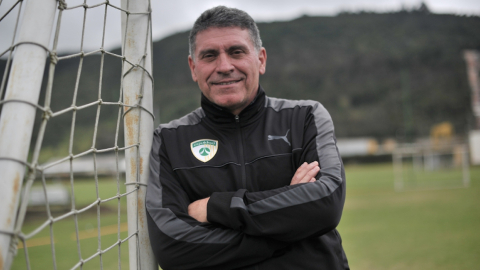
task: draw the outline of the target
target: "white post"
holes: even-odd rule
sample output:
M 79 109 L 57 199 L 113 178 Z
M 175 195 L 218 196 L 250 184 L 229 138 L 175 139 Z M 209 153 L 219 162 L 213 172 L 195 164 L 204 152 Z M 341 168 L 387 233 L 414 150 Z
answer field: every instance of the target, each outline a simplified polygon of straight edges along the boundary
M 128 231 L 130 236 L 138 231 L 138 235 L 129 239 L 129 261 L 130 269 L 152 270 L 158 268 L 149 240 L 145 206 L 144 201 L 149 172 L 149 157 L 153 135 L 153 99 L 152 94 L 153 82 L 149 74 L 152 74 L 151 30 L 150 9 L 149 0 L 122 0 L 122 9 L 127 10 L 129 14 L 122 13 L 122 50 L 125 57 L 123 68 L 123 95 L 125 104 L 131 106 L 139 105 L 142 107 L 124 107 L 125 114 L 124 119 L 125 146 L 138 145 L 138 146 L 127 149 L 125 153 L 126 171 L 127 193 L 139 189 L 127 196 Z M 132 68 L 131 63 L 139 66 Z
M 403 190 L 402 161 L 402 148 L 397 148 L 399 149 L 395 149 L 392 155 L 393 160 L 394 180 L 394 190 L 398 192 Z
M 34 0 L 26 2 L 18 42 L 32 42 L 18 45 L 16 48 L 4 100 L 7 101 L 3 106 L 0 122 L 0 170 L 1 174 L 0 185 L 0 196 L 2 203 L 0 210 L 0 231 L 11 233 L 14 229 L 21 188 L 25 171 L 25 165 L 21 162 L 26 162 L 35 118 L 36 108 L 29 103 L 37 105 L 46 61 L 47 52 L 39 44 L 48 48 L 56 10 L 57 0 L 46 0 L 40 1 Z M 10 244 L 12 238 L 10 234 L 0 233 L 0 269 L 9 269 L 12 256 L 8 256 Z
M 462 180 L 464 188 L 465 187 L 469 187 L 470 183 L 470 176 L 469 165 L 470 163 L 468 159 L 468 150 L 466 145 L 463 145 L 462 150 L 462 162 L 463 180 Z
M 480 129 L 480 81 L 479 77 L 480 67 L 480 52 L 473 50 L 464 50 L 464 58 L 467 63 L 467 74 L 469 82 L 471 88 L 471 92 L 472 110 L 476 121 L 476 125 L 475 129 Z

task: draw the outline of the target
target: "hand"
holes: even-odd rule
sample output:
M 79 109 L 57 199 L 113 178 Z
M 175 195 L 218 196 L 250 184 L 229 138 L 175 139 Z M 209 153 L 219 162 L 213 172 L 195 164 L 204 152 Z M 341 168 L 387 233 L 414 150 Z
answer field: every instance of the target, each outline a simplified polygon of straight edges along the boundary
M 188 206 L 188 214 L 195 219 L 200 222 L 208 222 L 207 217 L 207 204 L 209 200 L 209 197 L 195 201 Z
M 319 165 L 317 161 L 315 161 L 309 164 L 305 162 L 298 168 L 296 172 L 291 181 L 290 185 L 294 185 L 296 184 L 312 182 L 316 181 L 315 177 L 320 170 L 320 169 Z

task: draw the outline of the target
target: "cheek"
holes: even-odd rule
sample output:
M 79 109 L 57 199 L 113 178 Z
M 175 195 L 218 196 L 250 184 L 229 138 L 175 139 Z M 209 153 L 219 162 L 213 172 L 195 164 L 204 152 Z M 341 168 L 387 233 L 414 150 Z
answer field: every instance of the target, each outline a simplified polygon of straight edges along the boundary
M 250 60 L 251 61 L 245 61 L 239 68 L 242 72 L 242 73 L 246 74 L 250 77 L 254 78 L 259 75 L 259 70 L 260 66 L 254 61 Z
M 201 81 L 206 81 L 209 77 L 211 73 L 212 75 L 213 69 L 209 65 L 201 64 L 203 65 L 198 65 L 195 72 L 198 80 Z

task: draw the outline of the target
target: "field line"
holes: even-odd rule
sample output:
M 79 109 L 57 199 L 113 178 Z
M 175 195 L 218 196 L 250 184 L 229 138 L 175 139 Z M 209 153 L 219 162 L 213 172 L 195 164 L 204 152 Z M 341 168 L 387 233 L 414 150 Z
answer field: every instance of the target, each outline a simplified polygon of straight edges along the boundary
M 50 236 L 41 237 L 27 240 L 26 244 L 28 248 L 33 247 L 46 245 L 50 245 Z M 104 236 L 118 233 L 118 225 L 114 224 L 116 225 L 112 225 L 101 227 L 101 236 Z M 93 229 L 94 230 L 89 230 L 79 231 L 79 239 L 81 240 L 90 238 L 94 238 L 98 237 L 97 230 Z M 124 232 L 128 230 L 128 226 L 127 223 L 120 223 L 120 232 Z M 24 248 L 23 242 L 19 242 L 17 246 L 18 250 Z M 74 232 L 71 237 L 72 240 L 76 240 L 76 235 Z M 56 242 L 54 238 L 54 243 Z
M 30 239 L 26 241 L 27 248 L 39 246 L 48 245 L 50 244 L 50 236 L 47 236 L 43 237 L 33 239 Z M 18 249 L 20 249 L 24 248 L 23 243 L 24 242 L 19 242 L 17 246 Z M 55 244 L 55 240 L 54 238 L 54 242 Z

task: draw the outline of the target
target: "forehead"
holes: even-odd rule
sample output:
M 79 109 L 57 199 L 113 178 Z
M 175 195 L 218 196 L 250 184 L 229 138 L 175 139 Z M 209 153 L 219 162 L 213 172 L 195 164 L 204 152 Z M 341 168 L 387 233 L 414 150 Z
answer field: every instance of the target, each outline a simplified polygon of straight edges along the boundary
M 196 52 L 198 52 L 207 49 L 216 49 L 227 48 L 232 46 L 241 45 L 246 46 L 253 47 L 253 43 L 250 37 L 248 29 L 242 29 L 239 27 L 212 27 L 198 33 L 196 37 Z

